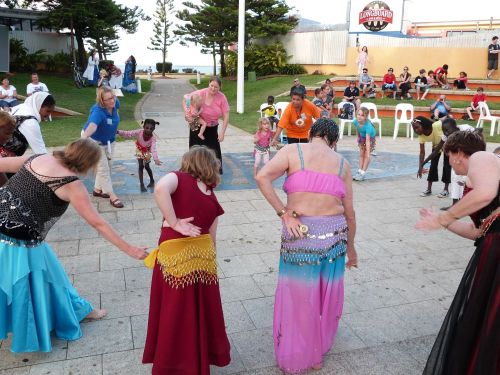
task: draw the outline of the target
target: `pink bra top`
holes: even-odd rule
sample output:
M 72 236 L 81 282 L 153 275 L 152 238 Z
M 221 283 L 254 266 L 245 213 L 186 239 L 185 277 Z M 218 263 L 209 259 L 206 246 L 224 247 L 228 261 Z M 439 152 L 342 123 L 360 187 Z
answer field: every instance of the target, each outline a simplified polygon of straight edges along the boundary
M 313 171 L 305 169 L 302 151 L 299 143 L 297 143 L 298 150 L 301 166 L 301 170 L 293 173 L 287 177 L 283 185 L 283 190 L 287 193 L 306 192 L 328 194 L 339 198 L 340 199 L 345 198 L 346 190 L 345 184 L 341 177 L 344 164 L 344 158 L 341 158 L 338 175 Z

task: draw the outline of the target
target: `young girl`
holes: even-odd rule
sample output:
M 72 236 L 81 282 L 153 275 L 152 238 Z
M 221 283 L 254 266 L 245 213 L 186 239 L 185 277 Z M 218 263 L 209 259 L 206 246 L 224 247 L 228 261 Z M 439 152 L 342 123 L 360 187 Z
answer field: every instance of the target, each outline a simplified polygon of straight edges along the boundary
M 188 122 L 191 131 L 199 131 L 198 136 L 201 139 L 205 140 L 204 134 L 206 127 L 206 122 L 200 118 L 202 99 L 198 94 L 193 94 L 190 99 L 190 104 L 189 102 L 186 114 L 186 119 Z
M 368 50 L 366 46 L 363 46 L 360 51 L 359 45 L 357 48 L 358 54 L 356 61 L 356 63 L 358 66 L 358 73 L 359 77 L 361 75 L 363 70 L 367 65 L 369 60 L 368 57 Z
M 98 81 L 97 86 L 99 88 L 105 86 L 111 87 L 110 86 L 110 85 L 108 73 L 105 69 L 101 69 L 100 72 L 100 77 Z
M 271 125 L 268 118 L 260 118 L 258 122 L 258 129 L 254 137 L 254 155 L 255 159 L 254 166 L 254 177 L 256 176 L 258 168 L 262 159 L 265 165 L 269 161 L 270 155 L 270 143 L 275 133 L 271 129 Z
M 454 85 L 455 85 L 457 89 L 463 89 L 468 90 L 467 86 L 468 80 L 467 73 L 463 71 L 462 70 L 459 74 L 459 78 L 458 78 L 454 81 Z
M 436 79 L 434 71 L 430 70 L 428 71 L 427 82 L 427 86 L 424 93 L 420 99 L 421 100 L 425 100 L 426 95 L 428 94 L 431 88 L 436 86 Z
M 375 150 L 376 140 L 376 131 L 372 123 L 368 118 L 369 112 L 367 108 L 361 107 L 356 113 L 356 118 L 353 122 L 358 134 L 358 144 L 360 153 L 359 162 L 359 169 L 353 179 L 357 181 L 362 181 L 365 179 L 365 175 L 370 162 L 370 153 Z
M 225 366 L 230 363 L 230 345 L 226 334 L 217 273 L 215 247 L 218 217 L 225 212 L 218 202 L 213 190 L 220 181 L 219 169 L 220 163 L 213 151 L 204 146 L 195 145 L 183 156 L 180 170 L 169 173 L 160 179 L 155 189 L 155 199 L 164 218 L 158 248 L 152 252 L 145 261 L 146 266 L 153 268 L 148 325 L 143 358 L 142 363 L 153 363 L 152 373 L 158 375 L 185 374 L 210 375 L 210 365 Z
M 117 130 L 117 134 L 125 138 L 136 138 L 136 150 L 135 155 L 138 161 L 138 170 L 141 192 L 146 192 L 147 190 L 143 180 L 143 170 L 146 169 L 150 179 L 149 187 L 154 187 L 155 184 L 152 171 L 149 165 L 152 157 L 156 165 L 162 164 L 158 157 L 156 146 L 156 138 L 153 132 L 154 132 L 155 128 L 159 123 L 152 119 L 147 119 L 142 122 L 143 127 L 144 128 L 130 131 Z

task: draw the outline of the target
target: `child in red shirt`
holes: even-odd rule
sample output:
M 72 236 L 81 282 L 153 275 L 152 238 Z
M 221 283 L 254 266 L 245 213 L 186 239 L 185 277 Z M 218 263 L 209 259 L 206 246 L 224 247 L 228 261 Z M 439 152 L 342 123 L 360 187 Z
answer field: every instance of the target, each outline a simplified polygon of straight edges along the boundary
M 486 102 L 486 97 L 484 93 L 484 91 L 482 87 L 477 87 L 477 92 L 474 96 L 469 107 L 466 108 L 468 118 L 462 118 L 465 120 L 473 120 L 472 113 L 474 111 L 478 110 L 479 106 L 478 102 Z

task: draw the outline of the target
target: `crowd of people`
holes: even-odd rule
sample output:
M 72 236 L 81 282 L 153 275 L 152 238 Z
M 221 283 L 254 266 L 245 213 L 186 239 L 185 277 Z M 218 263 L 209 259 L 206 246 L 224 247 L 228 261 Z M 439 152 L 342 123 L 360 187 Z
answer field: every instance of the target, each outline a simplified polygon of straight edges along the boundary
M 152 374 L 210 374 L 210 365 L 227 366 L 231 359 L 218 282 L 216 256 L 218 218 L 225 213 L 214 192 L 223 174 L 221 146 L 229 123 L 229 105 L 218 76 L 210 78 L 208 87 L 184 95 L 182 104 L 189 134 L 189 151 L 183 155 L 180 168 L 155 181 L 149 163 L 161 164 L 157 151 L 154 119 L 146 119 L 137 131 L 120 131 L 119 102 L 104 73 L 96 76 L 96 56 L 92 55 L 92 79 L 99 87 L 96 100 L 81 131 L 81 138 L 67 145 L 64 150 L 47 153 L 40 130 L 40 122 L 54 111 L 55 100 L 34 73 L 23 105 L 11 106 L 9 100 L 16 99 L 16 90 L 6 80 L 1 87 L 12 96 L 2 98 L 10 111 L 0 111 L 0 218 L 0 340 L 12 333 L 12 352 L 51 352 L 51 332 L 68 341 L 81 338 L 80 320 L 103 318 L 108 312 L 96 308 L 78 294 L 50 246 L 45 241 L 46 235 L 70 205 L 112 245 L 153 269 L 146 341 L 142 361 L 153 364 Z M 336 150 L 340 131 L 331 114 L 335 97 L 330 79 L 317 89 L 313 101 L 307 100 L 305 87 L 296 79 L 290 91 L 291 101 L 279 116 L 274 105 L 274 97 L 269 96 L 254 137 L 254 177 L 261 192 L 282 222 L 278 283 L 275 293 L 273 335 L 276 362 L 283 372 L 293 373 L 322 368 L 324 356 L 333 346 L 344 304 L 344 271 L 359 265 L 354 239 L 357 231 L 352 181 L 364 181 L 376 143 L 376 130 L 359 98 L 373 94 L 374 81 L 367 71 L 368 49 L 363 47 L 357 61 L 362 92 L 352 80 L 344 92 L 343 100 L 352 105 L 359 152 L 359 168 L 353 177 L 349 162 Z M 441 212 L 422 208 L 416 228 L 427 231 L 442 228 L 475 241 L 475 249 L 427 362 L 425 374 L 497 373 L 498 355 L 495 349 L 499 331 L 497 284 L 500 240 L 500 157 L 486 151 L 482 133 L 469 126 L 457 125 L 443 94 L 430 106 L 430 118 L 419 116 L 411 123 L 420 143 L 418 178 L 428 171 L 428 186 L 421 196 L 429 196 L 438 177 L 438 162 L 443 153 L 442 197 L 448 197 L 451 183 L 453 204 Z M 148 253 L 146 248 L 127 243 L 96 211 L 79 176 L 95 169 L 94 197 L 108 199 L 113 208 L 125 207 L 114 191 L 111 173 L 116 137 L 134 138 L 141 191 L 146 191 L 143 174 L 145 168 L 163 219 L 157 248 Z M 404 68 L 398 86 L 391 68 L 381 90 L 409 96 L 412 82 L 410 71 Z M 448 85 L 446 64 L 431 76 L 439 85 Z M 276 192 L 272 182 L 284 175 L 285 203 Z M 424 69 L 417 78 L 424 99 L 429 89 Z M 288 142 L 270 159 L 270 147 L 278 145 L 284 129 Z M 479 90 L 468 111 L 475 111 L 484 90 Z M 51 289 L 49 294 L 32 298 L 37 290 Z M 126 76 L 135 68 L 135 60 L 129 60 Z M 432 142 L 432 153 L 425 158 L 425 145 Z M 29 144 L 35 156 L 23 156 Z M 460 219 L 470 214 L 472 224 Z

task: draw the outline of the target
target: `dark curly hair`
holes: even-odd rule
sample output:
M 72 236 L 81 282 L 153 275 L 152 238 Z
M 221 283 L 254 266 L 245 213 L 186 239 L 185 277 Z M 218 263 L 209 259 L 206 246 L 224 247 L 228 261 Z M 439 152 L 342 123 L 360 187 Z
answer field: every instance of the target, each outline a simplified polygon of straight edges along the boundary
M 316 120 L 310 129 L 309 136 L 309 141 L 316 137 L 325 138 L 329 146 L 333 146 L 337 142 L 339 138 L 339 128 L 333 119 L 325 118 L 321 118 Z
M 469 156 L 476 152 L 486 150 L 486 144 L 481 134 L 475 131 L 471 132 L 465 131 L 457 131 L 449 136 L 446 141 L 443 148 L 444 152 L 447 154 L 450 152 L 454 153 L 458 153 L 460 151 Z

